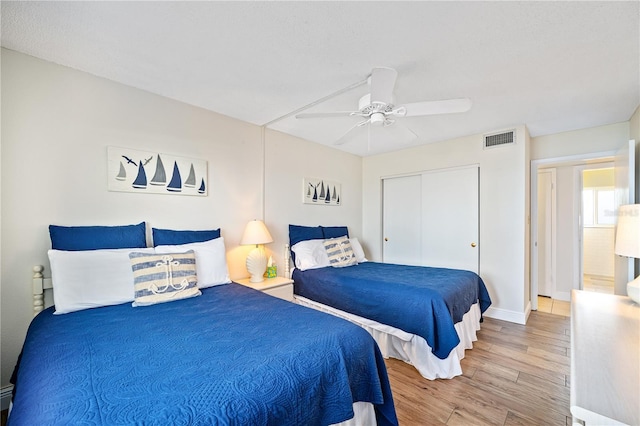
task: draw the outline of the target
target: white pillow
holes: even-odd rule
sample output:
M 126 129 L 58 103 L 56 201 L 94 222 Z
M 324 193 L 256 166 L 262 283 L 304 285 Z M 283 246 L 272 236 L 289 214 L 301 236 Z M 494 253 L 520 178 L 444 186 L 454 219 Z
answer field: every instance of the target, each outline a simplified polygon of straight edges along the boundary
M 226 253 L 223 236 L 215 239 L 203 242 L 183 244 L 181 245 L 161 245 L 155 247 L 155 253 L 159 254 L 170 253 L 183 253 L 191 250 L 195 251 L 197 280 L 200 289 L 231 282 L 229 275 L 226 259 Z
M 357 260 L 352 248 L 351 244 L 347 236 L 342 236 L 344 237 L 332 238 L 324 240 L 324 245 L 331 266 L 334 267 L 339 268 L 357 265 Z
M 359 263 L 366 262 L 368 261 L 365 256 L 363 249 L 358 239 L 359 238 L 350 238 L 349 240 L 351 244 L 354 255 L 355 254 L 357 262 Z
M 55 314 L 63 314 L 85 309 L 131 302 L 134 300 L 134 283 L 129 256 L 130 252 L 154 253 L 153 248 L 128 248 L 126 249 L 113 249 L 78 251 L 49 250 L 48 255 L 50 263 L 54 293 Z
M 330 266 L 330 263 L 323 243 L 324 239 L 315 239 L 309 240 L 301 241 L 292 246 L 292 250 L 295 254 L 295 267 L 303 271 L 309 269 L 313 269 Z

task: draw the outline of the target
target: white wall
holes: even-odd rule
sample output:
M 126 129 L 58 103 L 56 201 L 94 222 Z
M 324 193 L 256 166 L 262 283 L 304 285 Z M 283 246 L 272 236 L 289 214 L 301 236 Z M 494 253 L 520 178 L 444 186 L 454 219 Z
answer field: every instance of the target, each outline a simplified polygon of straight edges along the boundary
M 629 138 L 634 140 L 640 144 L 640 104 L 630 119 L 629 124 Z M 636 198 L 637 202 L 640 202 L 640 170 L 637 170 L 636 177 Z M 636 152 L 636 165 L 640 164 L 640 148 Z M 636 274 L 640 273 L 639 265 L 636 259 Z
M 278 255 L 282 254 L 289 223 L 325 224 L 347 224 L 355 234 L 360 234 L 361 200 L 361 161 L 358 157 L 274 132 L 267 132 L 267 142 L 263 145 L 260 127 L 2 48 L 2 77 L 1 238 L 0 286 L 1 306 L 1 385 L 7 384 L 32 316 L 31 267 L 37 264 L 48 266 L 47 251 L 50 247 L 48 225 L 130 224 L 146 221 L 149 226 L 177 229 L 207 229 L 221 227 L 226 246 L 231 278 L 248 277 L 244 264 L 249 247 L 238 245 L 246 223 L 263 215 L 276 241 L 266 247 Z M 209 195 L 205 197 L 107 192 L 107 147 L 111 145 L 208 160 Z M 309 209 L 301 204 L 302 178 L 307 172 L 343 183 L 344 206 Z
M 614 124 L 536 137 L 531 137 L 531 160 L 538 160 L 604 152 L 615 151 L 629 140 L 629 122 L 623 122 Z
M 564 300 L 569 300 L 571 288 L 579 288 L 580 278 L 577 274 L 577 266 L 574 262 L 574 255 L 579 256 L 578 231 L 575 222 L 579 206 L 574 203 L 574 194 L 578 184 L 574 170 L 575 166 L 587 163 L 583 158 L 599 158 L 603 154 L 612 154 L 629 141 L 629 121 L 608 125 L 542 136 L 531 138 L 531 160 L 536 160 L 536 167 L 557 167 L 557 173 L 557 205 L 557 219 L 556 292 L 553 297 Z
M 290 135 L 267 129 L 265 137 L 266 143 L 265 220 L 274 239 L 274 243 L 268 245 L 267 249 L 272 251 L 279 268 L 283 267 L 284 244 L 288 244 L 288 224 L 311 226 L 332 226 L 347 225 L 351 237 L 361 237 L 362 207 L 362 158 L 319 144 L 310 143 Z M 341 205 L 335 206 L 302 204 L 303 181 L 305 177 L 325 179 L 341 183 Z M 364 250 L 368 251 L 365 243 Z
M 417 147 L 401 151 L 363 158 L 363 239 L 370 249 L 369 254 L 373 260 L 382 260 L 382 246 L 381 223 L 382 219 L 381 178 L 423 171 L 474 164 L 480 164 L 480 274 L 487 286 L 494 303 L 487 315 L 524 323 L 527 313 L 529 280 L 527 243 L 528 239 L 528 183 L 529 165 L 527 152 L 529 143 L 528 134 L 524 126 L 517 126 L 516 145 L 483 150 L 481 134 Z

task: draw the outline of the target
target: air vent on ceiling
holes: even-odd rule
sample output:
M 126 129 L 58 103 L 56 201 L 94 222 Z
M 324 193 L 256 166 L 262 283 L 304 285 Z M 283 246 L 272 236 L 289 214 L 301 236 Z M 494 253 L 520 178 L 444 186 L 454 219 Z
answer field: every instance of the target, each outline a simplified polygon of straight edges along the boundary
M 484 148 L 491 148 L 504 145 L 511 144 L 515 144 L 515 129 L 509 131 L 497 133 L 492 134 L 484 135 Z

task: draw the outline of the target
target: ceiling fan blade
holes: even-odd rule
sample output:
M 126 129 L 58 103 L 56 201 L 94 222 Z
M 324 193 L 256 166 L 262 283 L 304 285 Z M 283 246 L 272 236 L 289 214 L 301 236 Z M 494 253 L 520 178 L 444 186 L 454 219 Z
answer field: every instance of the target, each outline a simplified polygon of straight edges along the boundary
M 399 122 L 398 121 L 388 126 L 379 126 L 369 125 L 369 147 L 374 146 L 379 147 L 384 146 L 390 143 L 399 144 L 407 144 L 415 140 L 418 136 L 411 130 Z
M 393 115 L 404 116 L 416 116 L 440 114 L 467 112 L 471 107 L 472 103 L 470 99 L 466 98 L 462 98 L 456 99 L 434 101 L 428 101 L 405 104 L 400 106 L 394 110 Z
M 362 129 L 365 125 L 369 123 L 368 119 L 360 122 L 351 127 L 349 130 L 334 142 L 334 145 L 342 145 L 346 143 L 355 137 L 358 132 L 358 129 Z
M 310 113 L 301 113 L 294 116 L 299 119 L 316 118 L 324 118 L 341 117 L 345 117 L 359 114 L 359 111 L 338 111 L 334 112 L 330 112 Z
M 391 104 L 393 103 L 393 92 L 397 75 L 397 71 L 393 69 L 380 67 L 381 68 L 373 68 L 370 79 L 371 99 L 370 97 L 371 103 L 378 102 L 378 103 Z

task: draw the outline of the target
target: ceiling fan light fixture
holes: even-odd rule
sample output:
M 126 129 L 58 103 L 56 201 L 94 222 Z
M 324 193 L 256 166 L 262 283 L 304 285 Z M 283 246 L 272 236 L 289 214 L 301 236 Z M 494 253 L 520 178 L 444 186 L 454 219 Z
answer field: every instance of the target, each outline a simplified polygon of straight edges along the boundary
M 380 112 L 376 112 L 371 114 L 370 118 L 370 122 L 372 125 L 376 125 L 380 126 L 384 124 L 386 118 L 384 114 Z

